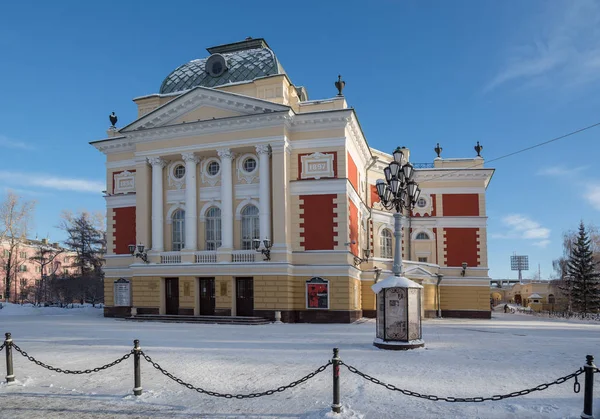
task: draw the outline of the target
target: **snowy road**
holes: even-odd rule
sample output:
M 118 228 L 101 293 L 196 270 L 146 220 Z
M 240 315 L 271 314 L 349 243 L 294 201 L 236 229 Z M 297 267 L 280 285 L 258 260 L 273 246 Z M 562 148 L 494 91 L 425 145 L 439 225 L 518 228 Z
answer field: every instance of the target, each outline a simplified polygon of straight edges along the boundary
M 366 373 L 397 386 L 422 393 L 460 397 L 488 396 L 529 388 L 573 372 L 583 364 L 586 354 L 600 355 L 600 324 L 579 323 L 536 318 L 517 314 L 495 314 L 493 320 L 427 320 L 423 325 L 426 349 L 403 352 L 382 351 L 372 346 L 374 322 L 352 325 L 314 325 L 304 324 L 253 326 L 135 323 L 103 318 L 97 309 L 24 309 L 11 307 L 0 311 L 0 332 L 12 332 L 16 345 L 42 361 L 65 369 L 86 369 L 107 363 L 130 351 L 134 337 L 140 339 L 143 350 L 161 365 L 184 380 L 209 390 L 237 393 L 257 392 L 287 384 L 314 370 L 331 359 L 332 347 L 339 347 L 342 359 Z M 291 390 L 265 397 L 247 400 L 213 398 L 192 391 L 171 381 L 146 362 L 142 364 L 144 394 L 139 397 L 132 396 L 133 370 L 131 358 L 108 370 L 89 375 L 65 375 L 45 370 L 15 353 L 15 385 L 0 384 L 0 418 L 234 418 L 329 418 L 331 398 L 331 368 Z M 573 381 L 522 397 L 494 402 L 464 404 L 426 401 L 394 393 L 366 381 L 342 368 L 342 401 L 345 411 L 340 417 L 401 418 L 579 418 L 583 405 L 583 393 L 573 394 Z M 600 418 L 600 383 L 597 374 L 595 414 Z M 5 374 L 3 359 L 0 374 Z

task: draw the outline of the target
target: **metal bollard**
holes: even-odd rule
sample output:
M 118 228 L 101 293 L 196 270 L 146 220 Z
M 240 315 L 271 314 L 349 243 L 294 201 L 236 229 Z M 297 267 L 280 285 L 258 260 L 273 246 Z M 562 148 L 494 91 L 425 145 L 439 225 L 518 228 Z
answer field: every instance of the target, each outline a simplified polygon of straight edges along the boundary
M 339 362 L 342 360 L 339 357 L 339 349 L 334 347 L 333 352 L 332 364 L 333 366 L 333 395 L 332 412 L 337 413 L 341 413 L 340 392 L 339 377 L 340 379 L 340 366 Z
M 141 377 L 141 368 L 140 364 L 141 348 L 139 344 L 139 340 L 135 339 L 134 342 L 134 349 L 133 347 L 134 355 L 134 385 L 133 392 L 136 397 L 142 394 Z
M 6 371 L 7 369 L 6 381 L 7 383 L 14 382 L 15 380 L 14 372 L 13 368 L 12 349 L 12 343 L 13 341 L 11 337 L 11 333 L 5 333 L 5 338 L 4 345 L 5 343 L 6 361 Z
M 593 362 L 594 359 L 592 355 L 586 355 L 586 365 L 584 365 L 585 376 L 584 401 L 584 408 L 580 418 L 584 419 L 594 419 L 593 414 L 593 392 L 594 376 L 596 368 Z

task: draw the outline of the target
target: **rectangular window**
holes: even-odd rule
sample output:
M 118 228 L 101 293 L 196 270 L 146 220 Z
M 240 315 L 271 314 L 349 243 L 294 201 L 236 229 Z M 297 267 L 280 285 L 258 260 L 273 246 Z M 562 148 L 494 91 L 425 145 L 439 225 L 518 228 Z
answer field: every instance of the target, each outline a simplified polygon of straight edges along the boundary
M 19 252 L 19 256 L 22 260 L 23 259 L 27 258 L 27 253 L 25 252 Z
M 27 266 L 25 265 L 20 265 L 19 267 L 19 271 L 22 272 L 26 272 L 27 270 Z
M 35 268 L 36 273 L 40 273 L 41 272 L 41 268 L 40 266 L 36 266 L 36 270 Z
M 6 258 L 8 258 L 10 254 L 9 250 L 4 250 L 3 252 L 3 256 Z
M 427 263 L 428 259 L 427 257 L 418 257 L 418 262 L 422 262 Z
M 315 277 L 310 280 L 306 282 L 306 290 L 307 308 L 312 309 L 329 309 L 328 281 L 318 277 Z

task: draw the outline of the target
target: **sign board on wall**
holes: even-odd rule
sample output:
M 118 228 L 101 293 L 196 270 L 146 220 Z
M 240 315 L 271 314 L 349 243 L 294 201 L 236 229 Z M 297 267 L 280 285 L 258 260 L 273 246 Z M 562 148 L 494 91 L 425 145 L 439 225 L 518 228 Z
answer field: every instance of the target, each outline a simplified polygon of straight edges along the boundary
M 122 278 L 114 281 L 114 306 L 120 306 L 131 307 L 131 285 L 129 280 Z
M 333 166 L 334 162 L 334 155 L 329 153 L 327 154 L 316 152 L 309 155 L 301 156 L 301 179 L 310 179 L 331 178 L 335 177 L 335 174 Z

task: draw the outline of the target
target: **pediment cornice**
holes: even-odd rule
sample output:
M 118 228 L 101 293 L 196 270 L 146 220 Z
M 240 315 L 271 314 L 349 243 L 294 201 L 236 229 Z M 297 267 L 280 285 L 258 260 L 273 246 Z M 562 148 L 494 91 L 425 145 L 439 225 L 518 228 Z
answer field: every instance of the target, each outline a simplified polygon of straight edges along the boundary
M 154 110 L 128 125 L 119 130 L 120 133 L 128 133 L 140 129 L 154 128 L 164 126 L 168 124 L 181 116 L 202 106 L 207 106 L 237 112 L 244 115 L 259 114 L 274 112 L 288 111 L 290 107 L 272 102 L 243 95 L 206 88 L 201 87 L 197 87 Z

